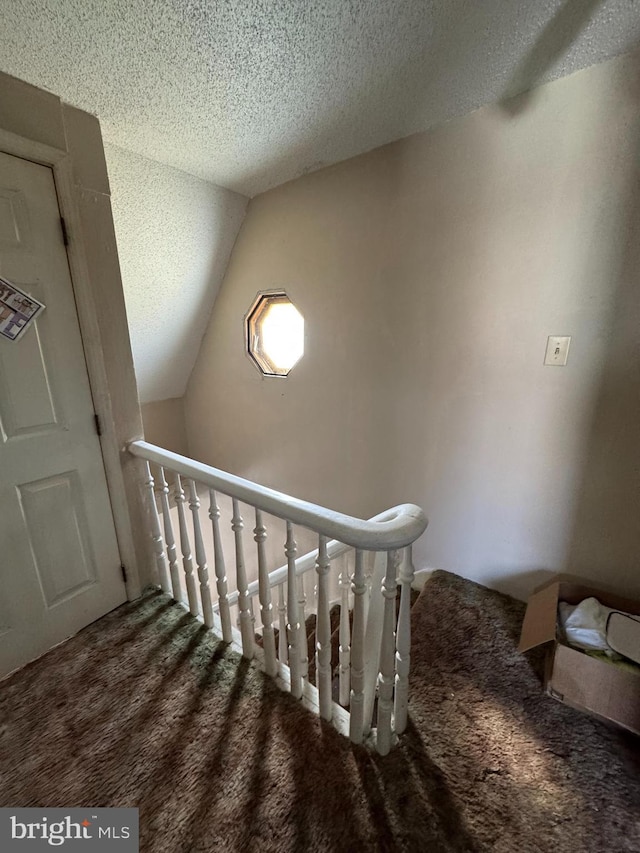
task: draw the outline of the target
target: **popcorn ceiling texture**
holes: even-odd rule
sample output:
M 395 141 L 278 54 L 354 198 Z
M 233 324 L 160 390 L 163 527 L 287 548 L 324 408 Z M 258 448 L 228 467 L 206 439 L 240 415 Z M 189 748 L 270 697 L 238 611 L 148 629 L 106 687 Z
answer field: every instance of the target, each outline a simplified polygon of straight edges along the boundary
M 632 48 L 640 36 L 639 4 L 625 0 L 488 0 L 472 3 L 453 0 L 221 0 L 1 0 L 0 69 L 52 91 L 74 105 L 98 115 L 107 141 L 250 196 L 324 165 L 340 161 L 543 82 L 599 62 Z M 147 327 L 136 332 L 138 337 L 151 330 Z
M 527 0 L 469 3 L 456 0 L 111 0 L 0 0 L 0 70 L 55 92 L 66 101 L 99 117 L 106 142 L 117 239 L 141 402 L 179 397 L 183 394 L 247 201 L 220 186 L 251 196 L 306 173 L 424 129 L 475 108 L 632 49 L 640 37 L 640 13 L 631 0 Z
M 117 240 L 133 354 L 141 403 L 183 396 L 189 376 L 247 204 L 245 197 L 205 182 L 192 176 L 107 144 L 105 148 L 110 182 Z

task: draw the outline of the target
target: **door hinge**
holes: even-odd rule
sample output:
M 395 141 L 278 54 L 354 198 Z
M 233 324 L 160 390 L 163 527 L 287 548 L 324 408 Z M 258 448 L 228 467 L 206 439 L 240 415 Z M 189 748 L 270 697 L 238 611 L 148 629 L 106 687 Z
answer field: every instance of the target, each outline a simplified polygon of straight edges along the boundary
M 99 437 L 102 436 L 102 429 L 101 424 L 100 417 L 97 413 L 95 414 L 94 415 L 94 420 L 95 424 L 96 432 Z
M 64 218 L 60 216 L 60 221 L 64 246 L 67 247 L 69 244 L 69 238 L 66 223 Z
M 126 567 L 122 563 L 120 567 L 122 576 L 124 582 L 127 583 L 128 577 L 127 579 L 127 574 Z

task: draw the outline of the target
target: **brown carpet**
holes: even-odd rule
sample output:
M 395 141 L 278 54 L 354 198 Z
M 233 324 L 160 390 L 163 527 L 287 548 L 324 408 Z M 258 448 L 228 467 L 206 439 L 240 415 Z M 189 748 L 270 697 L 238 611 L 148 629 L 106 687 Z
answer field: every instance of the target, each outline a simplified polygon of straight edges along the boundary
M 533 658 L 521 657 L 515 649 L 523 605 L 441 571 L 431 579 L 413 609 L 414 642 L 410 731 L 384 760 L 363 748 L 356 749 L 215 640 L 158 593 L 119 609 L 0 685 L 0 806 L 139 806 L 143 850 L 166 853 L 189 851 L 472 851 L 574 853 L 640 851 L 640 742 L 542 696 Z

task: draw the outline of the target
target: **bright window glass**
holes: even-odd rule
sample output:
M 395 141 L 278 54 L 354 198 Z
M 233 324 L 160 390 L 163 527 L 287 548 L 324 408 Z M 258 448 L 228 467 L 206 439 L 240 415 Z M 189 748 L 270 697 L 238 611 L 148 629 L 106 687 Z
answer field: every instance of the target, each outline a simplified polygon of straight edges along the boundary
M 295 306 L 291 303 L 279 302 L 269 306 L 261 323 L 262 345 L 264 354 L 276 368 L 288 371 L 297 363 L 304 353 L 304 320 Z
M 284 291 L 258 294 L 245 320 L 248 353 L 264 375 L 279 376 L 286 376 L 304 354 L 304 318 Z

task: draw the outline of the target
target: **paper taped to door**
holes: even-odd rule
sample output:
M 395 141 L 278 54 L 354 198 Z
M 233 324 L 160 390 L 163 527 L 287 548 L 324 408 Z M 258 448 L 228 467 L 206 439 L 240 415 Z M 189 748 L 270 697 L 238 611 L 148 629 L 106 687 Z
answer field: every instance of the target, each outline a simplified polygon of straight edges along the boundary
M 44 309 L 44 305 L 11 282 L 0 277 L 0 335 L 12 341 L 18 340 L 40 312 Z

